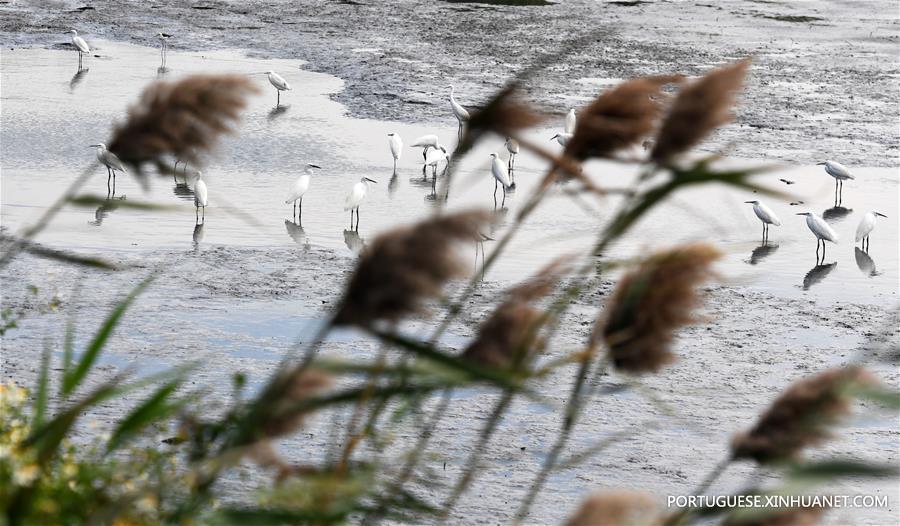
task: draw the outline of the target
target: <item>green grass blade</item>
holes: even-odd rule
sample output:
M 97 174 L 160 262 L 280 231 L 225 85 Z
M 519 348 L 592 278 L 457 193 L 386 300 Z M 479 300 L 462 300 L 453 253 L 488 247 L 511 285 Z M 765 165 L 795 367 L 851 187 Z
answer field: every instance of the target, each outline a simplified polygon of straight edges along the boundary
M 132 439 L 144 428 L 152 423 L 168 417 L 188 403 L 190 400 L 181 400 L 177 402 L 171 402 L 170 397 L 182 383 L 183 378 L 178 378 L 160 387 L 157 391 L 122 420 L 112 434 L 107 444 L 107 452 L 113 451 Z
M 33 427 L 38 427 L 42 425 L 47 407 L 47 397 L 51 351 L 49 344 L 46 342 L 42 355 L 39 375 L 33 409 Z
M 91 369 L 114 329 L 126 311 L 133 302 L 154 279 L 156 275 L 151 275 L 138 284 L 124 299 L 117 304 L 89 344 L 81 359 L 73 370 L 63 378 L 63 395 L 69 395 L 75 390 Z

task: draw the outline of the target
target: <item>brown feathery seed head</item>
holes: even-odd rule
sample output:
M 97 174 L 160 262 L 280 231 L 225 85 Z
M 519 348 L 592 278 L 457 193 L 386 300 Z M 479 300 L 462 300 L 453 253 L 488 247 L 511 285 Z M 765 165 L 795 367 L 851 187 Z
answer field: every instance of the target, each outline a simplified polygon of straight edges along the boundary
M 588 106 L 579 116 L 575 131 L 566 148 L 567 154 L 579 160 L 596 157 L 609 157 L 614 153 L 635 144 L 654 129 L 661 110 L 661 89 L 668 84 L 680 82 L 683 77 L 679 75 L 644 77 L 626 81 L 603 93 Z
M 737 459 L 748 458 L 760 463 L 777 462 L 794 458 L 805 448 L 819 444 L 831 436 L 827 428 L 849 412 L 849 388 L 855 385 L 872 385 L 876 383 L 874 376 L 864 369 L 857 367 L 845 367 L 826 371 L 794 383 L 784 392 L 760 418 L 752 429 L 747 432 L 736 435 L 732 442 L 732 456 Z
M 522 130 L 535 126 L 544 120 L 544 116 L 533 111 L 518 99 L 517 94 L 519 87 L 519 83 L 511 83 L 498 92 L 485 106 L 477 110 L 473 111 L 466 125 L 465 134 L 457 151 L 464 151 L 470 149 L 486 132 L 493 132 L 501 136 L 514 136 Z
M 463 356 L 473 362 L 485 366 L 501 368 L 509 368 L 521 363 L 526 356 L 535 354 L 540 345 L 537 341 L 537 334 L 542 317 L 541 313 L 530 304 L 548 295 L 555 287 L 561 278 L 571 270 L 569 258 L 559 258 L 548 265 L 533 277 L 509 290 L 504 301 L 480 327 L 476 339 L 463 351 Z
M 687 151 L 702 140 L 715 129 L 731 120 L 731 109 L 736 94 L 742 87 L 750 62 L 750 58 L 716 69 L 681 89 L 661 127 L 651 154 L 651 159 L 659 164 L 664 164 L 674 156 Z
M 643 260 L 636 269 L 628 273 L 621 279 L 607 304 L 605 316 L 598 321 L 593 338 L 595 342 L 601 338 L 606 342 L 613 364 L 617 369 L 634 374 L 654 372 L 675 359 L 669 348 L 675 330 L 687 324 L 696 322 L 693 311 L 700 301 L 698 285 L 713 276 L 711 265 L 722 255 L 714 246 L 701 243 L 695 243 L 660 252 Z
M 323 370 L 309 367 L 299 373 L 293 380 L 284 397 L 274 401 L 271 413 L 272 417 L 264 425 L 265 434 L 270 437 L 278 436 L 292 432 L 302 427 L 307 412 L 295 409 L 298 403 L 311 398 L 332 386 L 333 382 L 332 376 Z
M 127 121 L 116 127 L 108 148 L 139 174 L 144 163 L 154 163 L 161 167 L 168 155 L 193 164 L 199 163 L 198 155 L 210 151 L 222 134 L 232 132 L 241 112 L 246 105 L 248 96 L 258 92 L 258 88 L 244 75 L 193 75 L 176 82 L 156 82 L 146 88 L 137 104 L 130 108 Z
M 744 518 L 739 515 L 733 514 L 724 521 L 722 526 L 815 526 L 820 524 L 820 520 L 826 509 L 821 507 L 808 507 L 804 508 L 794 508 L 762 514 L 754 513 L 754 517 L 750 517 Z
M 653 500 L 649 495 L 637 492 L 617 491 L 615 492 L 596 493 L 585 500 L 575 514 L 566 522 L 567 526 L 652 526 L 662 524 L 663 518 L 655 508 Z
M 454 249 L 457 243 L 477 239 L 482 228 L 490 222 L 491 215 L 484 211 L 468 211 L 426 219 L 412 226 L 398 228 L 378 236 L 363 254 L 349 283 L 333 321 L 333 325 L 355 325 L 368 328 L 378 321 L 396 322 L 405 316 L 422 312 L 424 300 L 439 296 L 445 281 L 465 275 L 469 265 L 461 261 Z

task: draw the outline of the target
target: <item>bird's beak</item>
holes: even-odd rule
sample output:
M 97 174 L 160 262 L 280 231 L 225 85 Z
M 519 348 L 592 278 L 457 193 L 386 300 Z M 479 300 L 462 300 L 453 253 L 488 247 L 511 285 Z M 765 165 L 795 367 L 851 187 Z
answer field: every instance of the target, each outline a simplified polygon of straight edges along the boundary
M 744 203 L 748 204 L 752 204 L 754 202 L 752 201 L 745 201 Z
M 823 162 L 820 162 L 816 163 L 816 165 L 824 165 L 827 163 Z
M 887 218 L 887 216 L 879 212 L 875 212 L 874 211 L 875 215 L 880 216 L 886 218 Z
M 88 145 L 88 147 L 99 147 L 99 144 L 91 144 L 93 145 Z
M 367 177 L 365 179 L 370 182 L 377 184 L 377 181 L 371 179 Z
M 321 169 L 321 166 L 314 164 L 310 163 L 309 166 L 312 168 Z
M 796 215 L 807 215 L 807 213 L 796 213 Z
M 551 141 L 557 139 L 555 138 L 559 137 L 558 133 L 557 135 L 555 135 L 550 139 Z

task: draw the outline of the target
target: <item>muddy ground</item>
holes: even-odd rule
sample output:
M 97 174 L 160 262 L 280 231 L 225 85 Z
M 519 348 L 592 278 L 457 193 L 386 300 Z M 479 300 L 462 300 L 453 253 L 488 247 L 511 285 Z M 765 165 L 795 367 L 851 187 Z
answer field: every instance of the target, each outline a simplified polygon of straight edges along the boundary
M 897 166 L 900 153 L 896 117 L 900 103 L 900 25 L 893 1 L 841 2 L 778 2 L 758 0 L 719 2 L 664 2 L 569 0 L 538 6 L 495 5 L 517 2 L 381 1 L 264 1 L 130 2 L 119 0 L 102 2 L 38 1 L 0 2 L 0 33 L 6 46 L 68 46 L 67 30 L 74 28 L 87 35 L 154 46 L 156 32 L 172 33 L 172 49 L 247 49 L 261 57 L 303 59 L 311 70 L 326 72 L 346 80 L 346 88 L 335 97 L 355 116 L 405 121 L 452 120 L 446 100 L 447 83 L 455 83 L 460 101 L 475 106 L 537 57 L 558 53 L 566 43 L 579 38 L 580 44 L 553 62 L 527 93 L 532 100 L 562 115 L 568 108 L 582 105 L 613 80 L 638 75 L 677 71 L 693 76 L 725 61 L 752 55 L 755 62 L 737 127 L 724 131 L 709 148 L 730 147 L 739 157 L 775 159 L 810 164 L 826 158 L 863 166 Z

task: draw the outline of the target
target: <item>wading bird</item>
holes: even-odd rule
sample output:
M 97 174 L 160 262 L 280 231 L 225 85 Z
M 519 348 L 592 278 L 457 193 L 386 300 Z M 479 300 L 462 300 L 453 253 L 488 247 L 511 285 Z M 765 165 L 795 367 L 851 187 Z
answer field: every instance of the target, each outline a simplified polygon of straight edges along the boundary
M 553 136 L 550 140 L 556 140 L 561 146 L 565 147 L 570 139 L 573 137 L 573 133 L 560 133 Z
M 458 121 L 458 137 L 461 136 L 464 124 L 469 120 L 470 116 L 468 111 L 461 105 L 457 102 L 454 96 L 454 88 L 451 84 L 449 87 L 450 91 L 449 101 L 454 115 Z
M 88 146 L 96 148 L 96 156 L 98 161 L 108 169 L 108 193 L 115 194 L 115 186 L 116 170 L 127 174 L 127 170 L 121 160 L 113 153 L 109 151 L 104 143 L 93 144 Z M 110 181 L 113 183 L 110 191 Z
M 517 140 L 507 137 L 504 144 L 509 153 L 509 157 L 508 168 L 511 174 L 514 169 L 515 156 L 520 152 L 520 146 Z
M 356 224 L 355 228 L 358 229 L 359 221 L 359 207 L 366 196 L 368 189 L 368 183 L 376 183 L 378 182 L 366 177 L 362 177 L 353 187 L 350 193 L 346 198 L 345 203 L 344 210 L 351 210 L 351 230 L 354 229 L 353 219 L 354 211 L 356 212 Z
M 79 54 L 79 69 L 81 68 L 83 56 L 85 54 L 90 54 L 90 48 L 84 39 L 80 37 L 75 29 L 70 30 L 71 34 L 72 34 L 71 41 L 73 45 L 77 50 Z
M 291 90 L 290 86 L 285 79 L 273 71 L 268 71 L 266 72 L 269 82 L 276 88 L 277 94 L 277 102 L 276 107 L 280 105 L 280 91 Z
M 854 180 L 855 178 L 848 168 L 841 164 L 835 161 L 828 160 L 816 164 L 824 166 L 826 173 L 835 179 L 835 202 L 839 204 L 842 199 L 842 188 L 844 180 Z
M 161 44 L 160 51 L 163 67 L 165 65 L 166 57 L 167 57 L 168 41 L 171 35 L 161 32 L 157 32 L 157 38 Z
M 437 136 L 438 135 L 431 134 L 425 135 L 418 138 L 409 146 L 423 148 L 423 158 L 424 160 L 429 149 L 436 149 L 440 148 L 439 140 Z
M 576 114 L 574 109 L 570 109 L 566 116 L 565 121 L 565 126 L 564 131 L 568 134 L 574 134 L 576 126 L 577 119 Z
M 293 217 L 298 217 L 298 202 L 299 200 L 300 215 L 302 218 L 302 199 L 309 187 L 310 180 L 314 169 L 321 169 L 321 167 L 315 164 L 308 163 L 305 169 L 305 173 L 299 176 L 296 180 L 287 199 L 285 200 L 285 204 L 293 203 Z
M 838 240 L 838 235 L 822 218 L 811 212 L 805 212 L 795 214 L 806 216 L 806 222 L 808 227 L 817 239 L 817 262 L 819 251 L 819 243 L 822 247 L 822 255 L 821 259 L 824 263 L 825 253 L 825 241 L 829 241 L 836 244 Z
M 503 200 L 501 204 L 501 208 L 505 203 L 506 193 L 511 184 L 506 166 L 504 164 L 500 159 L 499 155 L 495 153 L 490 153 L 492 174 L 495 180 L 494 200 L 496 206 L 496 197 L 498 182 L 503 188 Z
M 764 242 L 768 240 L 768 231 L 769 225 L 773 224 L 776 226 L 781 226 L 781 221 L 771 209 L 763 203 L 757 200 L 745 201 L 748 204 L 753 204 L 753 210 L 756 216 L 759 218 L 763 225 L 763 240 Z
M 201 219 L 199 210 L 202 206 L 203 211 L 202 215 L 202 219 L 205 223 L 205 209 L 208 203 L 208 191 L 207 186 L 202 179 L 202 173 L 198 170 L 196 173 L 196 179 L 194 187 L 195 218 L 197 223 L 199 223 Z
M 432 175 L 436 176 L 437 167 L 441 161 L 446 160 L 449 162 L 449 156 L 443 146 L 430 150 L 426 156 L 423 168 L 423 177 L 426 168 L 430 166 L 432 169 Z
M 886 215 L 876 211 L 870 211 L 863 215 L 863 217 L 857 228 L 855 239 L 856 243 L 862 241 L 862 249 L 868 251 L 869 246 L 869 236 L 876 224 L 876 216 L 887 217 Z
M 389 140 L 389 144 L 391 153 L 393 157 L 394 163 L 393 167 L 395 174 L 397 167 L 397 163 L 400 159 L 402 155 L 402 147 L 403 145 L 402 140 L 398 134 L 394 133 L 388 133 Z

